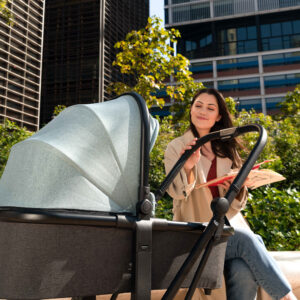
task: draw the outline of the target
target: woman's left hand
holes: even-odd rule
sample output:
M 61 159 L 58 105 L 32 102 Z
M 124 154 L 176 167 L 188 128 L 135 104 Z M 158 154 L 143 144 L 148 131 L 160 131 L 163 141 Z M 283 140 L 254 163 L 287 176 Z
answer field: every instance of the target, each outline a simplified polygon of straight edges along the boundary
M 217 185 L 221 187 L 225 190 L 225 194 L 227 192 L 232 182 L 232 180 L 227 180 L 222 183 L 221 183 Z
M 221 187 L 225 190 L 225 194 L 227 192 L 229 188 L 233 181 L 233 179 L 229 180 L 227 180 L 220 184 L 217 185 Z M 247 178 L 246 180 L 242 186 L 242 188 L 246 186 L 247 186 Z

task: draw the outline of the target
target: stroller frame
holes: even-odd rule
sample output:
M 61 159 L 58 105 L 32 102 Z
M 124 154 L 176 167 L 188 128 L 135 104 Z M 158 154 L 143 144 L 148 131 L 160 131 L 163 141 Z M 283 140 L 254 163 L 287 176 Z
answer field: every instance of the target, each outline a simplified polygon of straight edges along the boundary
M 0 222 L 44 224 L 75 225 L 86 226 L 92 226 L 108 228 L 123 228 L 135 231 L 133 263 L 131 274 L 133 278 L 128 277 L 121 281 L 118 289 L 114 291 L 112 299 L 116 299 L 118 293 L 124 291 L 124 285 L 131 279 L 131 294 L 133 300 L 145 300 L 151 298 L 151 282 L 153 231 L 197 232 L 201 234 L 190 253 L 182 265 L 171 283 L 162 299 L 167 300 L 173 299 L 185 279 L 189 276 L 193 276 L 185 299 L 191 299 L 204 271 L 206 264 L 215 245 L 221 240 L 233 234 L 233 230 L 225 216 L 230 205 L 242 186 L 265 144 L 267 137 L 266 131 L 259 125 L 254 124 L 241 127 L 231 128 L 211 133 L 197 140 L 196 144 L 189 150 L 185 152 L 172 169 L 155 194 L 156 202 L 162 197 L 170 184 L 193 152 L 207 142 L 216 139 L 228 140 L 242 134 L 249 132 L 259 132 L 259 137 L 257 143 L 224 197 L 214 199 L 212 203 L 213 216 L 207 227 L 200 223 L 192 223 L 168 221 L 160 219 L 151 218 L 152 206 L 148 177 L 149 169 L 149 140 L 150 132 L 148 114 L 144 99 L 136 93 L 128 93 L 137 102 L 141 116 L 141 143 L 139 197 L 136 208 L 136 216 L 124 215 L 101 215 L 97 213 L 80 211 L 49 209 L 38 209 L 11 207 L 0 207 Z M 189 274 L 193 267 L 195 271 L 194 276 Z M 196 261 L 200 264 L 195 267 Z

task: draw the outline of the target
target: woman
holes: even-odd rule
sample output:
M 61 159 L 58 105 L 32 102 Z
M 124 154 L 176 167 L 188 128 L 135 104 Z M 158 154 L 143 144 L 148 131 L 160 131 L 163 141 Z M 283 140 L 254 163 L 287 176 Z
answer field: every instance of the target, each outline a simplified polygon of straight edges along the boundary
M 230 182 L 226 182 L 216 187 L 195 188 L 196 184 L 202 183 L 228 173 L 231 169 L 241 167 L 241 160 L 237 152 L 238 142 L 234 139 L 227 142 L 215 141 L 209 142 L 193 153 L 168 189 L 169 193 L 173 199 L 173 206 L 174 220 L 183 221 L 208 222 L 212 216 L 210 202 L 214 197 L 223 196 L 230 186 Z M 284 299 L 291 300 L 296 298 L 291 291 L 291 287 L 273 259 L 269 255 L 260 237 L 248 229 L 235 228 L 235 234 L 229 238 L 226 252 L 224 273 L 225 277 L 227 298 L 231 300 L 248 300 L 255 299 L 258 285 L 263 287 L 269 295 L 275 299 Z M 165 167 L 167 174 L 182 154 L 196 143 L 196 139 L 216 130 L 233 127 L 231 117 L 222 94 L 214 89 L 201 89 L 194 97 L 191 105 L 190 116 L 190 129 L 182 136 L 173 140 L 168 146 L 165 153 Z M 242 188 L 236 199 L 232 203 L 227 215 L 228 220 L 233 221 L 240 215 L 240 210 L 245 206 L 247 199 L 247 193 L 246 188 Z M 202 292 L 198 290 L 193 299 L 199 299 Z

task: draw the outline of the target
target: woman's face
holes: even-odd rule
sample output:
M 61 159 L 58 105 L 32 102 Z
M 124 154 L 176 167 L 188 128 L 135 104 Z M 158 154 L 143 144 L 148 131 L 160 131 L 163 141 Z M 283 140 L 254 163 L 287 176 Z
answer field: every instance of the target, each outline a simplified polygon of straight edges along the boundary
M 215 122 L 219 121 L 222 118 L 219 114 L 219 109 L 217 100 L 214 95 L 203 93 L 198 96 L 194 102 L 191 108 L 191 120 L 193 124 L 196 128 L 199 133 L 205 134 L 209 133 L 211 128 L 214 126 Z

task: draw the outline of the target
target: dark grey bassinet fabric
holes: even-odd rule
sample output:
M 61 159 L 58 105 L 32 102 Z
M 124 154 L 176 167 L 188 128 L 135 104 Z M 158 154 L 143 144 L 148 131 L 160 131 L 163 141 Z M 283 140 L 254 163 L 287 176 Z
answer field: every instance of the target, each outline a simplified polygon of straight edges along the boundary
M 133 242 L 134 232 L 126 229 L 71 225 L 4 223 L 0 223 L 0 238 L 1 242 L 0 253 L 0 299 L 38 299 L 107 294 L 113 293 L 119 285 L 123 275 L 127 274 L 133 259 Z M 167 288 L 194 244 L 199 234 L 183 232 L 153 231 L 152 263 L 152 289 L 163 289 Z M 209 288 L 217 288 L 221 286 L 222 274 L 226 244 L 223 238 L 212 251 L 211 257 L 207 263 L 202 277 L 199 286 Z M 131 281 L 126 281 L 122 292 L 129 292 L 131 288 Z M 191 275 L 184 282 L 182 287 L 187 287 L 191 280 Z M 191 273 L 195 272 L 195 267 Z
M 106 103 L 74 106 L 67 109 L 35 135 L 13 147 L 6 169 L 0 181 L 0 212 L 14 207 L 48 209 L 58 209 L 114 213 L 130 213 L 135 215 L 140 177 L 140 113 L 132 96 L 127 95 Z M 134 251 L 135 229 L 72 225 L 17 223 L 11 222 L 0 222 L 0 299 L 39 299 L 108 294 L 115 292 L 123 278 L 127 276 L 135 255 Z M 201 233 L 157 231 L 153 231 L 152 258 L 152 289 L 166 289 Z M 213 250 L 211 257 L 207 264 L 199 286 L 209 288 L 219 288 L 221 283 L 226 243 L 223 237 Z M 158 129 L 157 121 L 149 116 L 151 129 L 151 146 L 154 143 Z M 129 292 L 132 287 L 132 282 L 126 280 L 120 292 Z M 191 280 L 190 275 L 182 285 L 187 288 Z M 2 221 L 7 221 L 4 216 Z

